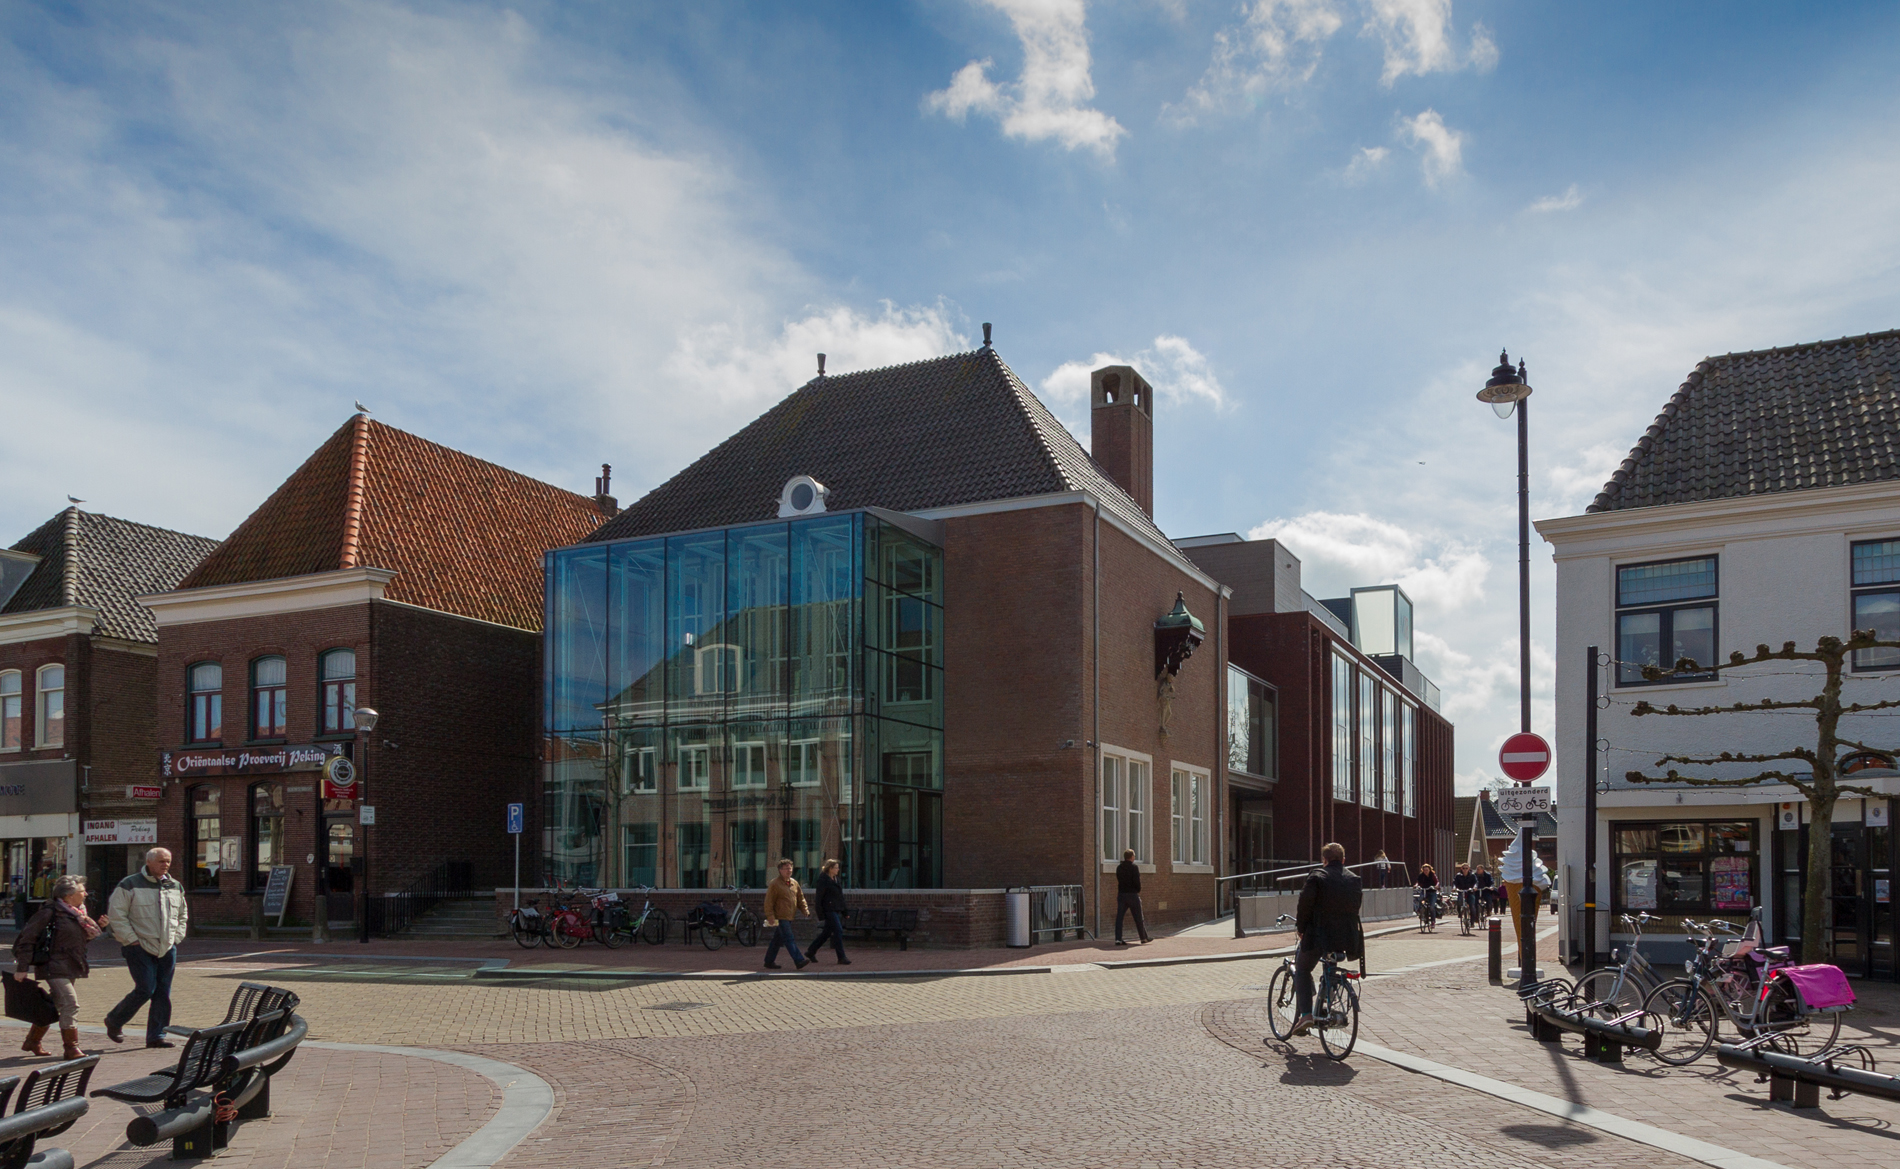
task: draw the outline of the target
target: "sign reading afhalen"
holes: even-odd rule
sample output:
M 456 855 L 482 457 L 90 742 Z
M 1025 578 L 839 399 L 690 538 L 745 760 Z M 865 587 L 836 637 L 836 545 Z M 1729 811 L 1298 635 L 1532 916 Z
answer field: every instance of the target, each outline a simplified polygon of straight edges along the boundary
M 241 749 L 178 750 L 161 752 L 161 775 L 168 778 L 316 770 L 340 752 L 340 744 L 316 744 L 312 745 L 265 747 Z
M 82 825 L 85 844 L 157 844 L 157 821 L 153 819 L 140 820 L 109 820 L 87 821 Z

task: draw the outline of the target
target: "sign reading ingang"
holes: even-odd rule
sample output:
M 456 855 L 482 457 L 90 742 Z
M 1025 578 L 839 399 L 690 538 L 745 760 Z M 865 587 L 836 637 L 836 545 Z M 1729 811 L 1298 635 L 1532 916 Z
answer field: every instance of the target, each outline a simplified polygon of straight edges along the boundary
M 102 844 L 157 844 L 157 819 L 134 820 L 102 820 L 88 821 L 83 824 L 84 841 L 87 845 Z

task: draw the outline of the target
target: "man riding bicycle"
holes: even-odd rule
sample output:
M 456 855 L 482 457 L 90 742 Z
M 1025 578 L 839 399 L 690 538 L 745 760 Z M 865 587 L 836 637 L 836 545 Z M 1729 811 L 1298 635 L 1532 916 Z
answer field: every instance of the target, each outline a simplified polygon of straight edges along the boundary
M 1362 879 L 1344 868 L 1345 849 L 1338 843 L 1326 843 L 1322 849 L 1323 865 L 1310 873 L 1300 895 L 1295 920 L 1299 941 L 1296 957 L 1296 1017 L 1291 1035 L 1304 1034 L 1315 1022 L 1313 1011 L 1315 991 L 1313 971 L 1326 954 L 1343 952 L 1348 959 L 1364 959 L 1360 910 L 1363 898 Z

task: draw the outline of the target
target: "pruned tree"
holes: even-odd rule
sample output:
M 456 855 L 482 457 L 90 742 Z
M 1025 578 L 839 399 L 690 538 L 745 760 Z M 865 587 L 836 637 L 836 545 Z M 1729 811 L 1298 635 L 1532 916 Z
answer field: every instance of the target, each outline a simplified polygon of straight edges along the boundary
M 1856 651 L 1885 648 L 1900 649 L 1900 641 L 1880 641 L 1873 630 L 1855 630 L 1847 641 L 1831 636 L 1821 637 L 1812 651 L 1798 651 L 1791 640 L 1776 651 L 1761 643 L 1752 657 L 1735 650 L 1725 664 L 1705 665 L 1684 657 L 1670 669 L 1645 665 L 1642 676 L 1651 681 L 1720 675 L 1724 671 L 1774 661 L 1819 663 L 1824 685 L 1816 696 L 1800 700 L 1774 699 L 1702 707 L 1656 706 L 1646 700 L 1635 703 L 1631 714 L 1687 717 L 1777 711 L 1814 711 L 1814 746 L 1796 746 L 1774 753 L 1723 752 L 1709 755 L 1663 755 L 1656 765 L 1677 764 L 1705 767 L 1739 763 L 1784 765 L 1744 777 L 1684 775 L 1673 767 L 1661 776 L 1629 771 L 1625 778 L 1634 783 L 1674 783 L 1700 787 L 1743 787 L 1781 781 L 1801 792 L 1810 806 L 1807 879 L 1802 911 L 1802 960 L 1819 961 L 1824 957 L 1823 932 L 1831 857 L 1831 826 L 1836 801 L 1843 796 L 1880 796 L 1884 793 L 1842 783 L 1838 770 L 1843 746 L 1892 756 L 1893 747 L 1876 747 L 1839 735 L 1841 718 L 1900 708 L 1900 699 L 1875 702 L 1842 702 L 1842 685 L 1850 655 Z M 1787 765 L 1796 762 L 1808 764 L 1806 773 Z

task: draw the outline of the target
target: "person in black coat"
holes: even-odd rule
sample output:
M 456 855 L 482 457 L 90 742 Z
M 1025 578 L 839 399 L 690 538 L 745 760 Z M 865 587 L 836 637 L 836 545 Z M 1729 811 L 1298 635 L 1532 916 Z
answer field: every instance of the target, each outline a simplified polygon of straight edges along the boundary
M 1126 915 L 1132 910 L 1136 928 L 1142 944 L 1147 944 L 1152 940 L 1147 932 L 1140 897 L 1140 869 L 1135 859 L 1135 850 L 1125 849 L 1116 871 L 1117 887 L 1117 903 L 1115 941 L 1117 945 L 1126 945 L 1123 935 L 1123 925 Z
M 1312 972 L 1325 954 L 1343 953 L 1347 959 L 1361 959 L 1365 956 L 1360 915 L 1364 889 L 1360 877 L 1344 869 L 1344 846 L 1328 842 L 1322 849 L 1323 865 L 1309 874 L 1298 903 L 1295 920 L 1300 942 L 1296 954 L 1296 1019 L 1292 1033 L 1301 1034 L 1312 1025 L 1315 989 Z
M 843 926 L 842 921 L 846 906 L 843 888 L 838 878 L 841 866 L 837 859 L 827 859 L 823 864 L 814 886 L 817 903 L 814 911 L 822 927 L 806 949 L 808 961 L 817 961 L 820 948 L 828 939 L 832 944 L 838 964 L 851 964 L 844 950 L 842 939 Z

